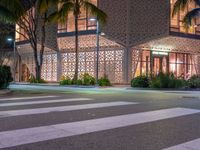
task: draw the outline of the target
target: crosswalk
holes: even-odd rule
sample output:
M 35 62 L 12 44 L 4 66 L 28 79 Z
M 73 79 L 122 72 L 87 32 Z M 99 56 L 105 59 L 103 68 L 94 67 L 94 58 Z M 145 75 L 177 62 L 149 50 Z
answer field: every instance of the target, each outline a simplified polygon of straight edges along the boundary
M 199 150 L 200 148 L 200 138 L 198 139 L 194 139 L 196 140 L 191 141 L 181 144 L 174 146 L 164 149 L 165 150 Z
M 57 103 L 67 102 L 80 101 L 88 101 L 93 99 L 87 98 L 72 98 L 70 99 L 64 99 L 54 100 L 48 101 L 50 100 L 37 101 L 23 102 L 8 103 L 0 104 L 0 107 L 11 106 L 17 106 L 26 105 L 41 104 Z
M 187 108 L 179 107 L 174 107 L 172 108 L 166 108 L 155 110 L 151 110 L 143 111 L 135 113 L 120 114 L 111 114 L 107 116 L 75 121 L 58 123 L 48 125 L 32 126 L 30 123 L 30 127 L 24 128 L 15 128 L 8 130 L 4 131 L 0 130 L 0 149 L 9 148 L 32 144 L 40 142 L 44 142 L 50 140 L 54 140 L 62 138 L 65 138 L 87 134 L 95 134 L 96 132 L 100 132 L 110 130 L 123 128 L 138 125 L 160 121 L 179 117 L 183 117 L 193 115 L 200 114 L 200 110 L 196 109 Z M 0 110 L 0 120 L 18 119 L 18 117 L 25 116 L 30 116 L 34 117 L 37 115 L 55 113 L 70 113 L 76 111 L 89 111 L 96 110 L 103 111 L 115 109 L 119 109 L 119 111 L 121 107 L 128 107 L 133 109 L 143 104 L 139 102 L 115 101 L 97 101 L 92 98 L 65 98 L 57 96 L 37 96 L 33 97 L 4 98 L 0 99 L 0 108 L 8 108 L 8 110 Z M 192 141 L 185 141 L 185 143 L 174 145 L 165 146 L 164 150 L 181 150 L 200 149 L 200 139 L 195 139 Z M 41 106 L 39 104 L 46 104 L 38 108 L 30 108 L 30 106 L 35 105 Z M 81 102 L 81 104 L 72 105 L 67 102 L 76 102 Z M 26 106 L 29 108 L 20 108 L 22 106 Z M 52 106 L 52 104 L 60 105 L 58 106 Z M 16 109 L 17 106 L 20 106 L 19 109 Z M 10 106 L 16 106 L 13 108 Z M 1 130 L 1 123 L 0 128 Z

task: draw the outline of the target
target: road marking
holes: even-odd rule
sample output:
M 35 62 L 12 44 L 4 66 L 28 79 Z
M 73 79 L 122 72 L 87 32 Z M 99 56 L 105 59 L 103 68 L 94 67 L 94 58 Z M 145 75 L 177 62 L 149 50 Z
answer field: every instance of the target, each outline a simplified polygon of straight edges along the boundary
M 0 148 L 4 148 L 16 146 L 49 140 L 57 139 L 58 138 L 62 138 L 94 132 L 106 130 L 123 127 L 134 125 L 138 124 L 151 122 L 166 119 L 177 117 L 194 114 L 199 113 L 200 113 L 200 110 L 191 109 L 183 108 L 173 108 L 169 109 L 165 109 L 153 111 L 125 115 L 109 117 L 97 119 L 87 120 L 85 121 L 75 122 L 45 126 L 31 128 L 9 131 L 0 132 Z
M 26 105 L 41 104 L 57 103 L 65 102 L 80 101 L 85 101 L 92 100 L 94 99 L 86 98 L 71 98 L 69 99 L 63 99 L 49 100 L 35 101 L 18 102 L 10 103 L 0 103 L 0 107 L 11 106 L 17 106 Z
M 10 98 L 1 98 L 0 101 L 11 100 L 26 100 L 27 99 L 28 100 L 33 99 L 37 99 L 50 98 L 54 98 L 59 96 L 36 96 L 34 97 L 24 97 Z
M 116 106 L 129 105 L 133 104 L 137 104 L 139 103 L 129 102 L 109 102 L 105 103 L 100 103 L 90 104 L 76 105 L 66 106 L 54 107 L 44 108 L 30 109 L 18 110 L 4 111 L 0 111 L 0 118 L 15 116 L 25 115 L 29 115 L 40 114 L 54 112 L 56 112 L 70 111 L 79 110 L 89 109 L 98 108 L 102 108 Z
M 200 138 L 192 141 L 191 141 L 181 144 L 174 146 L 164 149 L 162 150 L 199 150 L 200 148 Z

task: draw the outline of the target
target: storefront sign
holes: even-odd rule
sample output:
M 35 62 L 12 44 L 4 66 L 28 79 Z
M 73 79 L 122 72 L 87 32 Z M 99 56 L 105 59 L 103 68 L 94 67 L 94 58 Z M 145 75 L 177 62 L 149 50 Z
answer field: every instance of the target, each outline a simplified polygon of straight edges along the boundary
M 151 53 L 154 55 L 168 55 L 170 53 L 166 52 L 154 51 Z

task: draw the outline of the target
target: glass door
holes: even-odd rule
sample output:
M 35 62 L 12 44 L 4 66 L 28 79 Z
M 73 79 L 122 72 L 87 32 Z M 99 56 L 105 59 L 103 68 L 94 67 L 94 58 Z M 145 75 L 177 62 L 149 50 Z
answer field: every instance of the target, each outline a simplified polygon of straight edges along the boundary
M 163 57 L 153 57 L 153 73 L 156 75 L 158 75 L 160 72 L 167 73 L 168 67 L 167 57 L 165 56 L 161 56 Z
M 161 72 L 161 63 L 160 59 L 162 59 L 158 57 L 154 57 L 153 62 L 153 72 L 156 76 L 157 75 Z

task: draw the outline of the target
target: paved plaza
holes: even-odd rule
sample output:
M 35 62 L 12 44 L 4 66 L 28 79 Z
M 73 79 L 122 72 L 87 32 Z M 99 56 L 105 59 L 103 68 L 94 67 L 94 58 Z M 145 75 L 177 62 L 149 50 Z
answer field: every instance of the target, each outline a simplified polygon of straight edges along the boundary
M 4 95 L 0 95 L 0 149 L 5 150 L 200 150 L 200 96 L 199 92 L 185 91 L 155 91 L 135 90 L 123 88 L 93 89 L 86 88 L 82 90 L 71 87 L 69 91 L 59 89 L 58 91 L 49 89 L 48 92 L 39 87 L 33 91 L 17 91 Z M 34 87 L 27 86 L 27 90 Z

